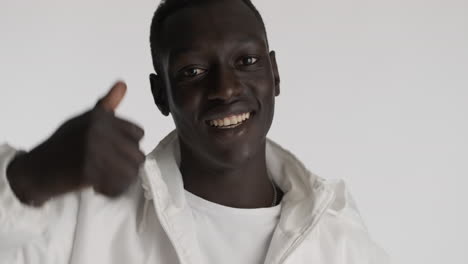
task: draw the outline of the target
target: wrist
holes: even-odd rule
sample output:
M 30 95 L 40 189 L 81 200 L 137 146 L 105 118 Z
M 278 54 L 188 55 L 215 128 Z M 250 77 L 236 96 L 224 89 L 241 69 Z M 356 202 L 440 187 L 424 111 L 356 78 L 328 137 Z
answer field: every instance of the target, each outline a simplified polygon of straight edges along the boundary
M 30 154 L 22 151 L 17 154 L 15 158 L 11 161 L 7 167 L 6 174 L 7 179 L 13 192 L 16 196 L 20 202 L 27 205 L 37 207 L 41 206 L 47 199 L 40 191 L 35 183 L 39 181 L 37 178 L 38 174 L 34 173 L 35 171 L 33 162 L 30 158 Z

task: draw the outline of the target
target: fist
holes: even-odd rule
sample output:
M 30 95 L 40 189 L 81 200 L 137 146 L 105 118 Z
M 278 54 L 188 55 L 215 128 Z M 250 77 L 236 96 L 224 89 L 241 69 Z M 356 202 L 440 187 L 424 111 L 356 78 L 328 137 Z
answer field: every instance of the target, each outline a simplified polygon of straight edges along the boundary
M 117 82 L 104 97 L 99 100 L 95 107 L 84 113 L 65 122 L 53 133 L 51 137 L 28 153 L 20 156 L 12 162 L 7 173 L 14 191 L 23 202 L 38 205 L 55 196 L 87 187 L 91 187 L 98 192 L 109 197 L 115 197 L 123 193 L 137 177 L 140 165 L 144 162 L 145 156 L 139 148 L 139 143 L 145 132 L 135 124 L 115 116 L 114 111 L 122 100 L 126 92 L 126 85 L 122 82 Z
M 140 165 L 145 161 L 145 154 L 139 150 L 139 142 L 142 138 L 144 134 L 143 129 L 136 125 L 130 122 L 117 117 L 114 114 L 115 109 L 120 103 L 125 95 L 126 89 L 125 83 L 118 82 L 111 89 L 106 96 L 99 100 L 95 107 L 88 114 L 87 126 L 83 140 L 83 150 L 81 168 L 81 175 L 77 175 L 82 178 L 82 183 L 93 187 L 98 192 L 111 197 L 119 196 L 137 177 Z

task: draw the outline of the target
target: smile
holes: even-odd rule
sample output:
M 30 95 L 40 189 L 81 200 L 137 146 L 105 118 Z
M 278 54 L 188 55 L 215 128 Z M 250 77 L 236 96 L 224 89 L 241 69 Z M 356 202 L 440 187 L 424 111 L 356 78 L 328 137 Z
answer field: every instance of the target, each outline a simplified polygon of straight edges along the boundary
M 241 114 L 228 116 L 220 119 L 213 120 L 209 120 L 208 123 L 210 126 L 222 129 L 227 129 L 236 127 L 242 124 L 247 120 L 249 119 L 251 114 L 250 112 L 246 112 Z

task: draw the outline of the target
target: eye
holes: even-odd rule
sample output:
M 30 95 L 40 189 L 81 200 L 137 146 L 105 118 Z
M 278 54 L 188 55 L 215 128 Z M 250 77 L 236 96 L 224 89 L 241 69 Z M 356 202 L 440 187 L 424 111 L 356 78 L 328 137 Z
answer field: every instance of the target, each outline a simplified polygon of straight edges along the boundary
M 246 66 L 252 65 L 256 63 L 257 63 L 258 59 L 257 57 L 251 56 L 244 56 L 246 57 L 242 57 L 239 62 L 241 64 L 239 65 Z
M 190 69 L 183 70 L 182 75 L 183 73 L 183 77 L 190 78 L 195 77 L 206 72 L 206 70 L 199 68 L 188 68 Z

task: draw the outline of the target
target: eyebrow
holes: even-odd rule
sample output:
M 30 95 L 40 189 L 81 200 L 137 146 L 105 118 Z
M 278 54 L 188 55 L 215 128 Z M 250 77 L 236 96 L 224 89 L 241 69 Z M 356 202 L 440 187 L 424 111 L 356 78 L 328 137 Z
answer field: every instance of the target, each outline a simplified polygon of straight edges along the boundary
M 207 47 L 204 46 L 199 44 L 192 45 L 194 46 L 179 47 L 175 49 L 170 51 L 169 57 L 173 60 L 176 61 L 181 57 L 188 56 L 186 55 L 193 54 L 200 54 L 203 49 Z M 235 48 L 240 48 L 261 44 L 266 46 L 266 45 L 265 41 L 256 37 L 252 37 L 254 38 L 247 38 L 243 39 L 236 43 L 242 43 L 238 45 L 237 44 Z
M 170 51 L 170 57 L 174 57 L 177 58 L 181 56 L 185 56 L 189 54 L 192 54 L 201 53 L 202 47 L 198 46 L 180 47 Z

